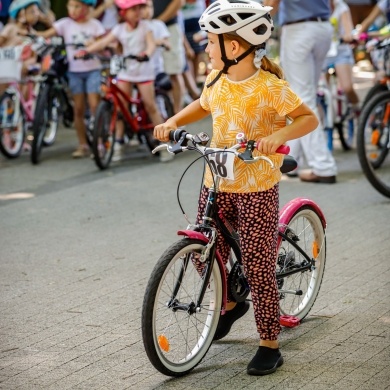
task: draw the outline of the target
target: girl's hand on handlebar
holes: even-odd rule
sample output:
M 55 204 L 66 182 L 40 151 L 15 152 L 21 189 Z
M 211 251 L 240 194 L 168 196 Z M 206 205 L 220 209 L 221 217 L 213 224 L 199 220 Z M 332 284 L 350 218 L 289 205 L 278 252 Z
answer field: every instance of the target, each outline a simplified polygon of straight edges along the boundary
M 277 133 L 275 133 L 271 135 L 263 138 L 257 141 L 257 150 L 262 153 L 267 155 L 277 153 L 277 149 L 284 144 L 285 141 L 280 139 L 279 138 Z
M 154 129 L 154 134 L 153 134 L 155 138 L 163 142 L 167 142 L 169 141 L 169 137 L 170 131 L 175 130 L 176 130 L 178 126 L 177 127 L 176 123 L 171 120 L 166 121 L 166 122 L 156 126 Z

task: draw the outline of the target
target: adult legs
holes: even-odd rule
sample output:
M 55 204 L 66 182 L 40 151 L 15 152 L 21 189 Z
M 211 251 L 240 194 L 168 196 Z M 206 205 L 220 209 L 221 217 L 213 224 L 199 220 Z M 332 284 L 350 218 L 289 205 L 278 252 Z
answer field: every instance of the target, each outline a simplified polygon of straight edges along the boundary
M 319 78 L 326 54 L 329 49 L 331 40 L 332 30 L 330 23 L 324 22 L 306 22 L 283 26 L 281 38 L 281 62 L 286 78 L 294 92 L 319 116 L 317 108 L 317 100 L 316 95 Z M 291 149 L 290 154 L 296 158 L 301 165 L 303 156 L 315 175 L 324 177 L 337 175 L 337 167 L 334 159 L 326 144 L 323 128 L 320 124 L 316 130 L 298 139 L 288 142 Z

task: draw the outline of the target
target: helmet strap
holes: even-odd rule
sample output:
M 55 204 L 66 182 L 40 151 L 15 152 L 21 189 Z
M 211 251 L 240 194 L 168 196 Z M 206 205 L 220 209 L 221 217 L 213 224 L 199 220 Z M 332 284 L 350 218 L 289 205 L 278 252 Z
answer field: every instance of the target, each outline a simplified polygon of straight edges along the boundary
M 218 36 L 220 48 L 221 50 L 221 58 L 224 63 L 224 67 L 219 73 L 216 78 L 213 79 L 206 87 L 208 88 L 215 84 L 223 74 L 227 74 L 230 67 L 236 64 L 255 50 L 257 49 L 257 46 L 252 46 L 246 51 L 238 57 L 234 59 L 229 59 L 227 58 L 224 44 L 223 34 L 219 34 Z

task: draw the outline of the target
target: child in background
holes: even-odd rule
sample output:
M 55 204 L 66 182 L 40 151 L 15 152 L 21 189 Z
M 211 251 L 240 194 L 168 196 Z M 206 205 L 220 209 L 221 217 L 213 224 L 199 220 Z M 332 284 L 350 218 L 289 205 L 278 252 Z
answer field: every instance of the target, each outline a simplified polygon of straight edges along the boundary
M 86 49 L 81 51 L 78 55 L 82 56 L 86 53 L 94 53 L 107 47 L 114 42 L 119 42 L 123 48 L 123 56 L 131 55 L 151 57 L 156 48 L 151 27 L 149 22 L 141 18 L 141 9 L 146 6 L 146 0 L 115 0 L 115 3 L 120 10 L 119 14 L 123 18 L 124 22 L 116 26 L 104 37 L 100 40 L 89 45 Z M 117 77 L 118 81 L 118 86 L 126 95 L 130 96 L 133 89 L 133 83 L 137 86 L 146 111 L 155 126 L 163 122 L 161 115 L 156 105 L 154 84 L 155 74 L 154 63 L 150 61 L 145 61 L 141 62 L 129 59 L 126 64 L 126 69 L 120 71 Z M 116 131 L 116 142 L 114 146 L 114 153 L 113 160 L 120 160 L 125 148 L 124 141 L 124 127 L 123 120 L 118 120 Z M 164 155 L 171 155 L 167 152 L 160 154 L 160 160 L 163 162 L 167 161 Z
M 334 35 L 332 41 L 331 48 L 325 60 L 325 70 L 333 64 L 335 67 L 339 86 L 346 96 L 351 106 L 354 113 L 359 114 L 359 99 L 357 94 L 353 87 L 353 66 L 355 63 L 352 49 L 349 43 L 353 41 L 352 31 L 353 31 L 352 17 L 348 5 L 342 0 L 331 0 L 332 15 L 330 20 L 334 28 Z
M 208 77 L 200 99 L 196 100 L 163 124 L 155 127 L 154 136 L 162 141 L 168 141 L 170 131 L 201 119 L 211 114 L 213 118 L 213 135 L 210 146 L 218 148 L 230 147 L 236 143 L 236 135 L 243 131 L 248 139 L 258 141 L 258 149 L 253 154 L 268 154 L 278 169 L 282 164 L 283 156 L 275 153 L 276 149 L 287 141 L 308 134 L 318 126 L 318 121 L 314 113 L 289 87 L 288 83 L 282 79 L 282 70 L 265 56 L 265 43 L 271 35 L 273 23 L 269 13 L 273 7 L 265 7 L 254 1 L 230 0 L 218 0 L 202 14 L 199 22 L 201 29 L 208 32 L 208 44 L 206 48 L 213 70 Z M 277 243 L 280 170 L 271 168 L 266 162 L 247 164 L 236 160 L 235 181 L 221 179 L 218 198 L 219 210 L 239 233 L 244 271 L 250 286 L 257 328 L 260 338 L 260 344 L 254 357 L 247 367 L 248 375 L 266 375 L 275 372 L 283 363 L 277 339 L 280 332 L 279 311 L 279 295 L 276 282 L 275 265 Z M 248 301 L 238 303 L 231 301 L 226 306 L 226 313 L 220 317 L 214 339 L 219 340 L 228 334 L 233 323 L 245 314 L 249 308 Z M 214 183 L 209 169 L 206 173 L 199 204 L 198 223 L 206 206 L 209 187 Z M 218 235 L 218 249 L 224 261 L 228 261 L 230 248 L 224 241 L 222 235 Z M 251 15 L 242 20 L 240 16 Z
M 100 97 L 100 80 L 101 64 L 99 60 L 95 59 L 85 60 L 75 60 L 74 55 L 79 48 L 85 46 L 104 34 L 105 30 L 103 26 L 98 20 L 90 18 L 91 7 L 96 6 L 96 0 L 68 0 L 67 6 L 69 17 L 62 18 L 54 23 L 52 28 L 40 34 L 47 38 L 56 35 L 62 36 L 67 47 L 67 55 L 69 63 L 69 70 L 68 74 L 70 90 L 73 96 L 74 106 L 74 125 L 76 129 L 79 144 L 76 150 L 72 154 L 73 158 L 89 157 L 90 153 L 86 138 L 86 131 L 84 119 L 86 108 L 85 93 L 87 96 L 89 109 L 92 117 L 94 116 Z
M 146 0 L 146 4 L 142 11 L 142 18 L 148 21 L 153 34 L 154 40 L 157 47 L 149 60 L 154 63 L 155 74 L 157 79 L 165 76 L 164 67 L 164 62 L 162 52 L 170 49 L 170 44 L 168 38 L 170 34 L 164 22 L 157 19 L 153 19 L 154 10 L 153 1 L 151 0 Z
M 40 12 L 38 7 L 40 3 L 40 0 L 15 0 L 10 4 L 9 13 L 11 20 L 2 30 L 0 33 L 0 47 L 14 47 L 23 45 L 29 42 L 28 38 L 26 38 L 26 34 L 34 34 L 36 33 L 33 27 L 39 19 Z M 22 57 L 23 63 L 21 73 L 24 77 L 27 73 L 27 70 L 31 65 L 36 64 L 36 56 L 31 52 Z M 4 92 L 8 84 L 0 84 L 0 95 Z M 22 88 L 24 95 L 27 91 L 27 88 Z

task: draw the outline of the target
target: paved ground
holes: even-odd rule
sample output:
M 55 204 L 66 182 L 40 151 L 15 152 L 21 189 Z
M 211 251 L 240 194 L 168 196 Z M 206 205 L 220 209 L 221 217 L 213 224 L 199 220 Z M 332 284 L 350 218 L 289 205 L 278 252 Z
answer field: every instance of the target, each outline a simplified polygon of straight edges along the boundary
M 371 187 L 362 174 L 354 152 L 346 153 L 337 148 L 335 154 L 339 167 L 338 183 L 334 185 L 303 184 L 294 178 L 281 182 L 281 203 L 298 196 L 311 197 L 322 207 L 328 222 L 327 238 L 328 252 L 324 281 L 317 301 L 307 320 L 297 328 L 283 329 L 280 340 L 285 363 L 274 375 L 259 378 L 247 376 L 246 365 L 255 353 L 258 343 L 252 311 L 236 324 L 227 338 L 213 344 L 204 361 L 188 377 L 171 379 L 156 372 L 147 359 L 141 339 L 140 312 L 145 286 L 152 267 L 163 250 L 176 239 L 175 230 L 187 226 L 176 204 L 176 185 L 181 174 L 192 158 L 189 154 L 180 156 L 174 162 L 164 165 L 139 155 L 104 172 L 98 171 L 91 160 L 74 161 L 69 157 L 74 145 L 74 132 L 63 129 L 56 145 L 44 151 L 44 162 L 34 168 L 25 155 L 14 161 L 0 161 L 0 389 L 225 389 L 354 389 L 377 390 L 390 388 L 390 245 L 388 229 L 390 202 Z M 184 207 L 193 219 L 200 167 L 194 167 L 183 184 L 181 195 Z M 190 130 L 209 129 L 209 122 L 205 121 Z

